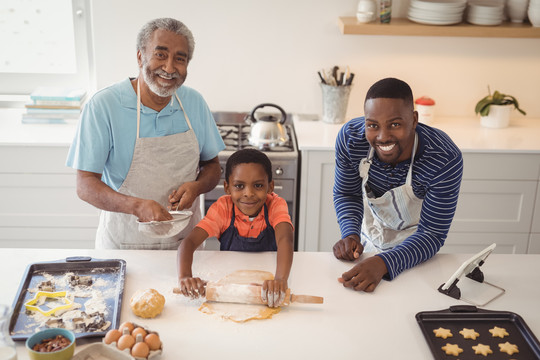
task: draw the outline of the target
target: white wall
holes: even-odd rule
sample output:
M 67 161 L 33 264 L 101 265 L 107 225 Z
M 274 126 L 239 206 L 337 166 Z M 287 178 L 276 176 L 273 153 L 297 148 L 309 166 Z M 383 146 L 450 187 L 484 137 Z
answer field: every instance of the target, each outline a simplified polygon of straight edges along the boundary
M 196 47 L 186 84 L 197 89 L 204 95 L 212 110 L 248 111 L 257 104 L 264 102 L 275 102 L 290 112 L 321 113 L 321 96 L 316 72 L 324 67 L 349 65 L 356 75 L 348 111 L 348 117 L 363 115 L 363 98 L 370 85 L 381 78 L 391 76 L 401 78 L 410 84 L 416 97 L 427 94 L 437 101 L 437 115 L 450 116 L 474 116 L 474 104 L 487 93 L 487 86 L 516 96 L 530 117 L 540 118 L 540 39 L 518 39 L 341 35 L 337 23 L 338 16 L 354 16 L 357 0 L 151 0 L 93 0 L 93 24 L 98 88 L 137 74 L 135 40 L 137 32 L 146 21 L 158 17 L 175 17 L 190 27 L 196 39 Z M 408 0 L 395 1 L 394 14 L 403 17 L 406 13 Z M 522 116 L 514 112 L 515 117 Z

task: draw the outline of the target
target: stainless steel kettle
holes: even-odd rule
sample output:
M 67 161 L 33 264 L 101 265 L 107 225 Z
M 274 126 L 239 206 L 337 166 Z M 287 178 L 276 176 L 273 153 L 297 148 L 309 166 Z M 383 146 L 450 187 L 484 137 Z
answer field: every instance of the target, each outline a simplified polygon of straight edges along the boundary
M 285 111 L 277 105 L 269 103 L 264 103 L 259 105 L 258 105 L 251 111 L 250 118 L 251 122 L 252 122 L 250 134 L 248 140 L 251 145 L 258 147 L 262 149 L 278 145 L 282 145 L 288 142 L 289 138 L 285 128 L 283 125 L 287 118 Z M 255 116 L 256 111 L 265 107 L 273 107 L 277 109 L 281 112 L 281 118 L 271 115 L 260 116 L 257 120 Z

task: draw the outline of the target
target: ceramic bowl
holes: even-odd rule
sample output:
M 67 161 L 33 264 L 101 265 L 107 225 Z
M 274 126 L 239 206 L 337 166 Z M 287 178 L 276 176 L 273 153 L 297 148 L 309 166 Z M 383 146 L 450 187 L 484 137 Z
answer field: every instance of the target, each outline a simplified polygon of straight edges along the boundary
M 193 213 L 192 211 L 186 210 L 181 211 L 169 211 L 173 218 L 172 220 L 162 221 L 138 222 L 138 230 L 148 236 L 154 238 L 168 238 L 176 235 L 180 233 L 188 224 Z
M 75 337 L 74 333 L 68 330 L 60 328 L 53 328 L 40 331 L 34 334 L 27 339 L 26 344 L 27 351 L 31 360 L 68 360 L 72 358 L 75 350 Z M 34 346 L 42 342 L 42 340 L 54 338 L 58 335 L 61 335 L 70 340 L 71 344 L 65 348 L 54 352 L 38 352 L 33 350 Z

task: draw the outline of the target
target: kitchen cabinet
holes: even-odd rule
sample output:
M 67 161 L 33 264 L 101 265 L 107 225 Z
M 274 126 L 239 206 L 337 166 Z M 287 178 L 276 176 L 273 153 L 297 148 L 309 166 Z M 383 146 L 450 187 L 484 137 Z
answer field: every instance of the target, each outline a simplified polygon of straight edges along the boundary
M 507 22 L 497 26 L 480 26 L 469 24 L 464 22 L 459 24 L 448 26 L 426 25 L 416 23 L 404 18 L 392 18 L 391 24 L 381 24 L 380 22 L 364 23 L 358 23 L 356 17 L 339 17 L 338 22 L 342 34 L 367 35 L 413 36 L 434 36 L 457 37 L 482 37 L 505 38 L 540 38 L 540 28 L 534 27 L 528 23 L 518 24 Z
M 536 199 L 530 236 L 529 241 L 528 253 L 535 254 L 540 254 L 540 173 L 539 175 L 539 181 L 536 195 Z
M 540 154 L 480 153 L 464 153 L 464 173 L 456 212 L 448 238 L 441 252 L 463 252 L 469 249 L 475 251 L 494 242 L 497 243 L 497 251 L 508 253 L 527 253 L 529 249 L 530 236 L 538 185 L 538 174 L 540 170 Z
M 64 165 L 69 146 L 32 145 L 32 146 L 12 144 L 0 146 L 0 215 L 0 247 L 37 248 L 93 248 L 96 230 L 99 219 L 99 211 L 95 208 L 79 199 L 76 194 L 76 172 Z
M 334 160 L 334 151 L 302 151 L 300 183 L 301 192 L 300 197 L 299 211 L 298 248 L 299 251 L 331 251 L 334 244 L 340 237 L 340 233 L 336 215 L 333 206 L 333 193 L 335 161 Z
M 535 205 L 539 183 L 538 174 L 540 170 L 540 155 L 525 154 L 464 153 L 464 174 L 456 213 L 445 245 L 440 251 L 444 253 L 476 253 L 495 241 L 498 253 L 525 253 L 531 251 L 540 251 L 540 245 L 532 244 L 532 237 L 540 238 L 540 231 L 535 234 L 530 234 L 533 221 L 533 211 L 537 211 L 536 217 L 540 217 L 540 201 Z M 334 177 L 334 151 L 311 151 L 302 151 L 300 212 L 299 223 L 299 250 L 310 251 L 331 251 L 333 244 L 341 237 L 334 210 L 332 192 Z

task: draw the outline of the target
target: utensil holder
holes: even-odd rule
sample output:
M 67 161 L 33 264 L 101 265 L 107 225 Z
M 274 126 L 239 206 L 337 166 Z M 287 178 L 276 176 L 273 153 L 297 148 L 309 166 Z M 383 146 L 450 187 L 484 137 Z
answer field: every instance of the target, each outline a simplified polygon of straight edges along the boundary
M 333 86 L 325 84 L 321 84 L 323 103 L 322 121 L 327 123 L 336 124 L 344 123 L 351 89 L 352 85 L 337 86 Z

